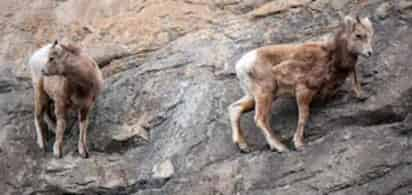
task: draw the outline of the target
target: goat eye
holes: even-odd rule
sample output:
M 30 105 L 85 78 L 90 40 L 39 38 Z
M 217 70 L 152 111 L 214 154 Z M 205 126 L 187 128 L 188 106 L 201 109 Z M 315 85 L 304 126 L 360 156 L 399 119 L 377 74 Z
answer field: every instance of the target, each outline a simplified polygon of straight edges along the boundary
M 356 36 L 357 39 L 362 39 L 362 35 L 358 34 Z
M 54 59 L 55 58 L 51 57 L 50 56 L 49 61 L 53 61 Z

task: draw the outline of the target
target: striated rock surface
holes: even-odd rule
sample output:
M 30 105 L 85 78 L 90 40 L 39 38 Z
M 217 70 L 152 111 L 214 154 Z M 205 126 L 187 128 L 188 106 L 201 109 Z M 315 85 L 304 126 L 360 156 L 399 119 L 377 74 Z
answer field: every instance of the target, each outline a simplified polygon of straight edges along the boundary
M 330 0 L 303 1 L 175 0 L 140 0 L 136 1 L 94 0 L 38 0 L 5 0 L 0 2 L 0 38 L 0 193 L 7 195 L 23 194 L 48 195 L 79 194 L 184 195 L 194 194 L 279 195 L 323 195 L 327 194 L 340 195 L 399 195 L 412 194 L 412 66 L 409 59 L 412 54 L 412 11 L 407 0 L 340 1 Z M 342 16 L 360 9 L 360 15 L 370 15 L 376 30 L 374 48 L 376 55 L 359 61 L 359 71 L 366 100 L 355 99 L 349 89 L 349 84 L 342 87 L 335 98 L 327 102 L 314 101 L 305 135 L 307 146 L 304 151 L 281 154 L 268 151 L 263 136 L 253 123 L 253 112 L 242 119 L 248 141 L 255 147 L 252 153 L 242 155 L 231 141 L 231 133 L 226 106 L 242 96 L 234 71 L 234 62 L 249 49 L 269 44 L 301 41 L 321 38 L 336 27 Z M 81 159 L 77 152 L 78 131 L 76 117 L 72 116 L 66 131 L 63 159 L 55 159 L 51 152 L 54 136 L 51 131 L 48 136 L 48 152 L 44 153 L 36 146 L 33 116 L 33 90 L 25 62 L 35 49 L 55 38 L 64 38 L 78 41 L 100 63 L 106 77 L 105 88 L 93 112 L 88 137 L 91 154 L 90 159 Z M 297 121 L 297 109 L 294 99 L 283 98 L 273 104 L 272 125 L 289 144 Z

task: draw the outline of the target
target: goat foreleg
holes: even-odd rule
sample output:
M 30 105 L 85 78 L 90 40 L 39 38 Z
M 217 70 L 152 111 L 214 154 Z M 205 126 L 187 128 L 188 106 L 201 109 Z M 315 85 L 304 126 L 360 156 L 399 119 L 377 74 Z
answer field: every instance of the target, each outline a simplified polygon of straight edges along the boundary
M 37 85 L 35 85 L 34 99 L 35 106 L 34 104 L 35 110 L 35 116 L 34 116 L 36 132 L 36 137 L 38 146 L 42 149 L 45 150 L 45 138 L 44 136 L 47 125 L 45 124 L 43 116 L 45 112 L 46 106 L 46 97 L 45 93 L 42 88 L 42 86 L 40 83 Z
M 274 134 L 271 128 L 270 123 L 270 114 L 273 98 L 272 93 L 267 93 L 269 94 L 260 94 L 255 97 L 256 105 L 255 120 L 256 124 L 262 131 L 271 150 L 273 151 L 277 150 L 279 152 L 284 152 L 288 151 L 287 147 L 281 142 L 279 137 Z
M 79 126 L 80 132 L 79 136 L 78 149 L 79 154 L 84 158 L 88 158 L 87 138 L 87 128 L 89 121 L 88 116 L 91 108 L 87 107 L 85 108 L 80 109 L 79 114 Z
M 65 107 L 64 103 L 58 103 L 60 102 L 56 103 L 55 111 L 57 119 L 56 136 L 55 142 L 53 148 L 53 152 L 56 157 L 60 158 L 62 157 L 63 141 L 64 132 L 66 127 L 66 111 L 67 113 L 66 106 Z
M 310 104 L 314 95 L 316 92 L 310 89 L 303 85 L 301 85 L 296 87 L 296 97 L 299 113 L 299 117 L 296 131 L 295 132 L 293 140 L 295 145 L 296 149 L 302 149 L 304 145 L 303 139 L 304 135 L 304 128 L 307 121 L 309 117 L 310 111 Z
M 356 68 L 357 67 L 354 67 L 350 74 L 351 74 L 352 85 L 352 89 L 355 94 L 356 97 L 358 98 L 362 98 L 362 94 L 363 95 L 361 87 L 359 82 L 357 73 Z

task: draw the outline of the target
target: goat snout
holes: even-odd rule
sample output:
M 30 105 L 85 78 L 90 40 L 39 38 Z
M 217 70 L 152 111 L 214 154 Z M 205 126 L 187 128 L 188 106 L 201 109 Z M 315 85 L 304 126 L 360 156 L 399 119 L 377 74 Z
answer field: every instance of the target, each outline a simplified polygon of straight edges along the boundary
M 363 50 L 365 51 L 361 52 L 361 55 L 365 56 L 363 57 L 368 57 L 372 56 L 373 52 L 373 51 L 369 49 L 367 50 Z
M 42 69 L 41 72 L 44 76 L 48 76 L 48 72 L 44 69 Z
M 368 57 L 372 56 L 372 51 L 367 51 L 366 56 Z

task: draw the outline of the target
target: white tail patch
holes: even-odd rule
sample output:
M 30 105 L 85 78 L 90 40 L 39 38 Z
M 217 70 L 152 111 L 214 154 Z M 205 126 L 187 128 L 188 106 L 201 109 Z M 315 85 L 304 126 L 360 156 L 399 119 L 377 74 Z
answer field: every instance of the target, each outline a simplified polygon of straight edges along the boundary
M 246 94 L 250 94 L 251 86 L 250 87 L 251 81 L 250 76 L 249 74 L 252 68 L 256 61 L 257 57 L 257 51 L 255 50 L 251 50 L 253 51 L 250 51 L 240 58 L 240 59 L 236 64 L 236 69 L 237 77 L 238 77 L 240 81 L 240 85 L 242 89 Z

